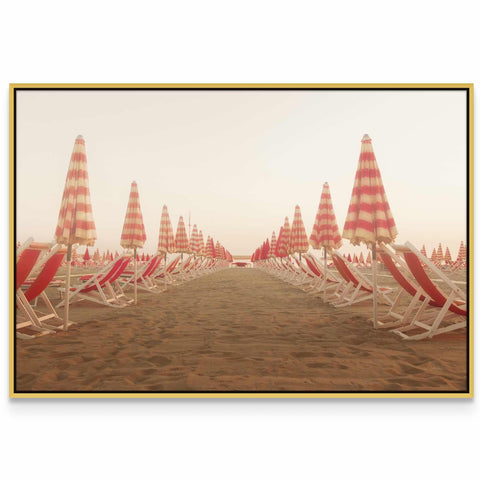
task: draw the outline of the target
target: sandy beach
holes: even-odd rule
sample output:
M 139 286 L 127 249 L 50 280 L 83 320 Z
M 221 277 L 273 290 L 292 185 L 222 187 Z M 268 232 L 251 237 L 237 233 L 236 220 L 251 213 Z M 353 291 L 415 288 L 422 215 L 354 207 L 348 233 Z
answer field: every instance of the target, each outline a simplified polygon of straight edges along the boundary
M 417 342 L 407 342 L 386 330 L 374 330 L 368 320 L 371 316 L 371 302 L 337 309 L 258 269 L 227 269 L 168 289 L 162 294 L 140 293 L 137 307 L 115 309 L 84 302 L 71 306 L 70 317 L 76 323 L 69 330 L 31 340 L 16 339 L 16 388 L 18 392 L 199 392 L 273 391 L 312 392 L 364 392 L 371 391 L 394 392 L 458 392 L 467 389 L 467 346 L 465 329 Z M 381 314 L 387 307 L 380 307 Z

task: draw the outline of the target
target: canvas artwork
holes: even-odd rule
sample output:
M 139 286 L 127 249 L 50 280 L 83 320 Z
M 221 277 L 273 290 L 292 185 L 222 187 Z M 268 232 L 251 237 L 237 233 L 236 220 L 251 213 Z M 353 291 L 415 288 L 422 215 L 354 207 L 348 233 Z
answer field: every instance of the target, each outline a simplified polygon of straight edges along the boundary
M 270 397 L 472 397 L 472 295 L 473 85 L 10 85 L 11 178 L 11 397 Z

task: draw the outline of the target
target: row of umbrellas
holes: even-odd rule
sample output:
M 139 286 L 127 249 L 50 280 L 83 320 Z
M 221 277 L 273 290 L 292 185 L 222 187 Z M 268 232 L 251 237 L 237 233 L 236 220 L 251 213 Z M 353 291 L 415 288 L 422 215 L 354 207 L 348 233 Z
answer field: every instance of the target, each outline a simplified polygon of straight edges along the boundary
M 373 149 L 371 138 L 366 133 L 361 140 L 361 149 L 349 206 L 342 235 L 340 236 L 334 212 L 328 182 L 323 185 L 320 203 L 311 235 L 308 240 L 301 216 L 300 207 L 296 205 L 292 228 L 290 232 L 287 216 L 280 231 L 273 254 L 281 257 L 289 254 L 298 253 L 301 259 L 301 253 L 308 251 L 310 245 L 315 249 L 324 248 L 324 260 L 326 268 L 327 250 L 338 249 L 342 244 L 342 237 L 354 245 L 366 244 L 371 249 L 372 257 L 372 269 L 374 289 L 373 298 L 373 324 L 377 328 L 376 275 L 376 248 L 377 242 L 392 243 L 398 234 L 397 230 L 386 195 L 381 176 Z M 263 254 L 267 251 L 268 238 L 256 251 L 252 257 Z
M 92 210 L 90 195 L 85 142 L 83 136 L 79 135 L 75 141 L 66 178 L 55 234 L 56 242 L 67 246 L 67 261 L 66 292 L 64 322 L 64 330 L 68 328 L 70 282 L 72 259 L 72 248 L 74 244 L 89 246 L 94 246 L 97 235 Z M 232 255 L 217 241 L 215 245 L 213 238 L 208 237 L 205 246 L 202 233 L 195 224 L 189 240 L 183 219 L 180 217 L 175 237 L 167 208 L 164 204 L 162 209 L 158 245 L 158 254 L 165 254 L 165 261 L 167 253 L 191 253 L 195 255 L 232 261 Z M 125 219 L 119 244 L 126 249 L 133 249 L 135 276 L 137 272 L 137 249 L 142 248 L 146 240 L 146 236 L 137 183 L 133 181 L 131 187 Z M 137 286 L 135 281 L 135 304 L 137 297 Z

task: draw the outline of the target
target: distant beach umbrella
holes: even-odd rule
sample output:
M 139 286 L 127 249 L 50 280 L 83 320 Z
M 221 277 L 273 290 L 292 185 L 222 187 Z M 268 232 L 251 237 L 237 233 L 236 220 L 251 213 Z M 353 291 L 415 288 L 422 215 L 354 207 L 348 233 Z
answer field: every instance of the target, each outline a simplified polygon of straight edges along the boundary
M 306 253 L 309 248 L 309 244 L 299 205 L 296 205 L 295 209 L 294 218 L 292 225 L 291 233 L 290 246 L 290 253 L 298 253 L 301 260 L 301 253 Z
M 420 249 L 421 254 L 428 258 L 427 255 L 426 249 L 424 244 L 423 243 L 421 250 Z
M 268 239 L 269 238 L 267 238 L 264 243 L 262 253 L 262 259 L 267 259 L 269 255 L 270 249 L 270 243 Z
M 359 262 L 357 255 L 355 254 L 353 259 L 353 263 L 358 264 Z
M 279 234 L 277 240 L 275 249 L 274 254 L 276 257 L 280 257 L 281 256 L 279 252 L 282 240 L 283 234 L 283 227 L 284 226 L 280 227 Z
M 137 183 L 133 180 L 131 186 L 124 223 L 120 240 L 120 245 L 124 248 L 129 249 L 133 249 L 134 263 L 134 271 L 135 279 L 137 276 L 137 265 L 138 259 L 137 248 L 143 248 L 146 239 L 146 235 L 140 203 Z M 135 280 L 134 285 L 134 304 L 137 304 L 137 283 Z M 113 261 L 113 255 L 111 255 L 110 260 Z M 143 253 L 141 258 L 144 258 Z
M 444 256 L 444 260 L 447 265 L 451 265 L 452 261 L 452 259 L 450 251 L 448 247 L 446 247 Z
M 329 185 L 326 181 L 322 189 L 321 197 L 313 228 L 309 240 L 310 245 L 315 249 L 319 249 L 323 247 L 327 250 L 336 249 L 340 248 L 342 244 L 342 240 L 340 234 L 333 207 Z
M 466 247 L 465 246 L 463 241 L 461 241 L 461 242 L 458 253 L 456 263 L 466 263 L 467 257 Z
M 276 247 L 277 241 L 275 233 L 273 230 L 270 243 L 269 257 L 271 257 L 275 256 Z
M 215 248 L 213 243 L 213 239 L 209 236 L 208 235 L 205 247 L 205 256 L 208 258 L 215 258 Z
M 184 253 L 190 253 L 189 242 L 183 218 L 184 217 L 180 216 L 177 227 L 175 238 L 175 248 L 176 252 L 183 254 Z
M 158 246 L 158 253 L 162 254 L 167 255 L 167 253 L 175 253 L 175 241 L 173 233 L 173 230 L 169 215 L 168 210 L 166 205 L 163 205 L 160 223 L 159 237 Z
M 352 263 L 352 259 L 351 254 L 348 254 L 347 258 L 348 262 Z
M 278 248 L 278 257 L 284 257 L 288 256 L 290 249 L 290 236 L 291 232 L 288 217 L 285 217 L 284 225 L 283 228 L 281 238 L 279 242 L 277 242 Z
M 206 256 L 206 252 L 205 247 L 203 235 L 202 231 L 200 230 L 198 233 L 199 252 L 199 255 L 203 257 L 204 256 Z
M 443 250 L 442 247 L 441 243 L 439 243 L 436 253 L 437 255 L 437 262 L 440 263 L 444 260 Z
M 221 258 L 222 253 L 221 249 L 221 245 L 218 239 L 215 245 L 215 254 L 216 258 L 222 259 Z
M 343 231 L 342 237 L 349 240 L 354 245 L 364 243 L 371 247 L 372 251 L 373 291 L 373 317 L 374 327 L 377 328 L 377 303 L 376 299 L 377 293 L 376 284 L 376 242 L 392 243 L 398 234 L 386 195 L 381 176 L 373 149 L 371 138 L 367 135 L 363 135 L 361 149 L 349 207 Z
M 437 255 L 435 247 L 432 252 L 431 257 L 430 256 L 431 261 L 435 263 L 437 260 Z
M 91 204 L 85 144 L 84 138 L 80 134 L 75 141 L 66 178 L 55 234 L 56 243 L 67 245 L 67 266 L 65 298 L 64 330 L 68 330 L 69 302 L 72 250 L 73 244 L 93 246 L 97 237 Z
M 191 251 L 194 255 L 201 255 L 201 246 L 199 240 L 199 236 L 197 226 L 195 223 L 189 240 L 189 247 Z
M 88 247 L 87 247 L 83 256 L 84 263 L 85 262 L 86 262 L 90 260 L 91 258 L 89 252 Z

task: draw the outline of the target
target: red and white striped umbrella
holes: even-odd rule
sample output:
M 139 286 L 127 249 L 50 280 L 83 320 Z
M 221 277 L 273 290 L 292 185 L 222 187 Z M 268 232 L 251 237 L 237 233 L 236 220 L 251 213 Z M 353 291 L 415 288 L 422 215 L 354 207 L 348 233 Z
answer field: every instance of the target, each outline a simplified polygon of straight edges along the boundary
M 360 256 L 359 257 L 358 262 L 360 265 L 364 265 L 365 263 L 363 252 L 360 252 Z
M 194 255 L 200 255 L 201 251 L 201 248 L 199 242 L 198 231 L 196 223 L 195 225 L 194 223 L 193 227 L 189 242 L 189 247 L 191 251 Z
M 270 257 L 274 257 L 276 249 L 277 241 L 275 233 L 275 231 L 273 231 L 270 243 L 270 248 L 268 256 Z
M 205 249 L 205 256 L 209 258 L 215 258 L 215 249 L 214 245 L 213 240 L 209 235 L 207 238 Z
M 292 253 L 299 253 L 299 254 L 307 252 L 309 247 L 308 239 L 302 217 L 301 212 L 299 205 L 296 205 L 295 209 L 294 218 L 292 225 L 291 235 L 290 240 L 290 247 L 289 252 Z
M 421 249 L 420 252 L 423 255 L 428 258 L 427 255 L 426 249 L 424 244 L 423 244 Z
M 88 247 L 87 247 L 83 256 L 83 258 L 84 262 L 85 262 L 91 259 L 89 252 Z
M 432 252 L 431 257 L 430 256 L 431 261 L 435 263 L 437 260 L 437 255 L 435 247 Z
M 443 251 L 441 244 L 440 242 L 436 252 L 437 256 L 437 262 L 440 263 L 442 262 L 444 258 Z
M 68 330 L 69 298 L 72 252 L 72 245 L 77 243 L 81 245 L 93 246 L 97 237 L 91 204 L 85 144 L 84 138 L 80 134 L 75 141 L 66 178 L 55 234 L 56 243 L 67 245 L 67 264 L 65 310 L 64 321 L 64 330 Z
M 146 236 L 142 213 L 141 210 L 137 183 L 134 180 L 131 184 L 131 189 L 123 228 L 120 241 L 120 245 L 124 248 L 134 250 L 134 265 L 135 279 L 137 274 L 137 248 L 142 248 L 146 240 Z M 134 282 L 134 304 L 137 304 L 137 282 Z M 110 257 L 113 261 L 113 256 Z
M 280 240 L 277 242 L 278 248 L 278 257 L 284 257 L 288 255 L 290 250 L 290 234 L 291 232 L 288 217 L 285 217 L 284 225 L 283 228 Z
M 221 245 L 218 239 L 215 245 L 215 256 L 220 259 L 222 258 L 222 254 Z
M 77 243 L 81 245 L 93 246 L 97 237 L 93 216 L 90 195 L 85 144 L 83 137 L 80 134 L 75 141 L 66 178 L 64 190 L 55 233 L 56 242 L 60 244 L 71 245 Z
M 336 219 L 331 199 L 331 195 L 328 183 L 325 182 L 322 189 L 321 197 L 317 213 L 312 231 L 309 240 L 310 245 L 315 249 L 326 248 L 327 250 L 340 248 L 342 241 Z
M 204 242 L 203 235 L 202 231 L 199 231 L 198 234 L 199 253 L 200 256 L 206 256 L 206 251 Z
M 371 139 L 367 134 L 362 137 L 362 145 L 352 194 L 342 237 L 349 240 L 354 245 L 358 245 L 362 242 L 372 245 L 377 242 L 392 243 L 398 234 L 386 195 L 382 180 L 373 149 Z
M 125 219 L 121 236 L 120 244 L 123 248 L 130 249 L 142 248 L 144 245 L 146 240 L 146 236 L 142 213 L 141 210 L 137 183 L 134 180 L 131 184 L 131 188 L 127 207 Z
M 183 218 L 184 217 L 180 216 L 175 237 L 175 248 L 176 252 L 181 253 L 190 253 L 189 243 Z
M 444 260 L 447 265 L 450 265 L 452 263 L 452 259 L 451 254 L 448 247 L 447 246 L 445 252 L 444 256 Z
M 461 241 L 461 242 L 458 253 L 456 262 L 458 263 L 462 263 L 466 262 L 467 257 L 466 248 L 463 241 Z
M 362 242 L 372 247 L 373 295 L 373 319 L 374 327 L 377 328 L 376 275 L 376 242 L 392 243 L 398 234 L 386 195 L 381 176 L 373 149 L 370 137 L 365 134 L 362 139 L 361 149 L 351 198 L 342 236 L 347 239 L 354 245 L 358 245 Z
M 280 257 L 280 247 L 282 242 L 283 232 L 283 226 L 281 226 L 279 232 L 278 239 L 277 237 L 276 247 L 274 253 L 274 254 L 276 257 Z
M 168 212 L 167 206 L 164 205 L 162 211 L 159 234 L 158 248 L 158 252 L 166 255 L 168 253 L 175 253 L 175 242 L 172 225 L 170 219 Z

